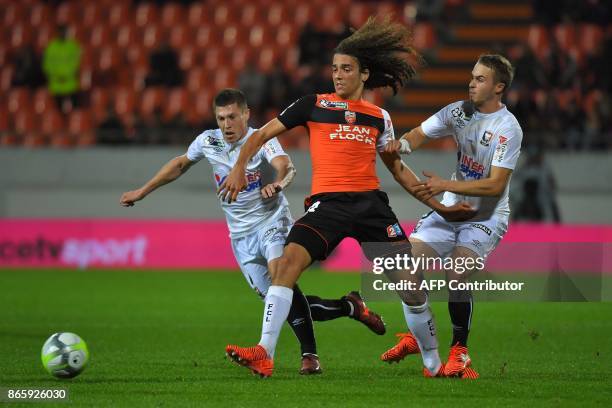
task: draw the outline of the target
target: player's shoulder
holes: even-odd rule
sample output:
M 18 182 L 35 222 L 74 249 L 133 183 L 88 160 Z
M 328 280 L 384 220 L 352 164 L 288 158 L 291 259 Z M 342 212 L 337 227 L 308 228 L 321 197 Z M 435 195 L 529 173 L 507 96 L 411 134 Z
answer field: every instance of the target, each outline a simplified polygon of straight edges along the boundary
M 503 116 L 503 126 L 506 130 L 510 131 L 514 131 L 521 135 L 523 134 L 522 129 L 519 122 L 513 113 L 506 107 L 504 107 Z

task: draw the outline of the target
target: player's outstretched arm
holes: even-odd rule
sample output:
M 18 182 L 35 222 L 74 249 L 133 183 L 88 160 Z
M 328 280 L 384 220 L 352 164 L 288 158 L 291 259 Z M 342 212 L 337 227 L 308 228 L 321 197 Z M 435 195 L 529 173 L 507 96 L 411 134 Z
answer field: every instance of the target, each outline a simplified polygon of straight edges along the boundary
M 289 156 L 286 155 L 274 157 L 270 163 L 276 172 L 276 181 L 265 186 L 261 190 L 262 198 L 269 198 L 286 189 L 290 185 L 294 178 L 296 173 L 296 170 Z
M 423 190 L 425 183 L 419 179 L 416 175 L 401 159 L 398 153 L 379 152 L 380 156 L 386 166 L 392 174 L 395 180 L 409 193 L 449 221 L 462 221 L 467 220 L 473 217 L 475 213 L 474 209 L 466 202 L 461 202 L 449 207 L 443 205 L 433 196 L 425 199 L 421 193 L 420 197 L 417 193 Z
M 143 199 L 150 193 L 159 187 L 175 180 L 188 170 L 194 163 L 187 158 L 185 154 L 174 158 L 168 162 L 144 185 L 141 188 L 123 193 L 120 199 L 120 205 L 127 207 L 134 206 L 135 202 Z
M 427 137 L 420 126 L 417 127 L 408 132 L 403 134 L 398 140 L 389 141 L 383 150 L 388 153 L 392 153 L 396 152 L 402 154 L 409 154 L 413 151 L 416 150 L 429 141 Z
M 277 136 L 286 130 L 285 126 L 276 118 L 275 118 L 258 130 L 252 134 L 242 147 L 236 163 L 231 171 L 218 189 L 218 194 L 221 199 L 230 203 L 236 200 L 239 193 L 246 187 L 247 183 L 245 172 L 248 161 L 257 153 L 264 143 Z
M 445 191 L 449 191 L 458 194 L 470 196 L 499 196 L 504 192 L 513 170 L 501 167 L 492 166 L 489 177 L 476 180 L 446 180 L 441 178 L 434 173 L 425 171 L 422 173 L 428 178 L 423 185 L 416 188 L 416 194 L 419 199 L 425 200 Z

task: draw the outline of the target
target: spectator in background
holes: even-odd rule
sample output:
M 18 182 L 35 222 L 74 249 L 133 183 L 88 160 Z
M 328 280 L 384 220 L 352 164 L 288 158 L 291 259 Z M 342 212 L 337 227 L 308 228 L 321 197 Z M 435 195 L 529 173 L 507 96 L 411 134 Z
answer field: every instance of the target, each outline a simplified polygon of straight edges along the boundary
M 177 53 L 167 44 L 163 44 L 157 49 L 151 53 L 149 60 L 149 73 L 145 79 L 145 86 L 170 86 L 168 87 L 181 86 L 183 83 L 183 73 L 179 66 Z
M 531 49 L 526 43 L 519 43 L 516 47 L 516 54 L 514 64 L 517 75 L 516 79 L 514 82 L 514 87 L 520 87 L 525 86 L 532 90 L 543 87 L 546 83 L 546 79 L 542 67 L 540 63 Z
M 112 103 L 109 103 L 107 109 L 106 115 L 104 119 L 100 124 L 96 130 L 96 139 L 98 144 L 109 145 L 123 145 L 131 142 L 128 138 L 124 127 L 115 110 Z
M 66 112 L 79 105 L 79 73 L 81 57 L 81 48 L 77 41 L 68 37 L 68 30 L 66 26 L 60 26 L 58 29 L 58 36 L 50 41 L 44 52 L 43 69 L 47 77 L 48 83 L 49 91 L 55 98 L 61 111 Z
M 522 191 L 518 191 L 518 204 L 514 206 L 515 210 L 512 212 L 514 220 L 533 221 L 552 221 L 556 223 L 562 222 L 556 197 L 556 181 L 551 168 L 545 160 L 542 149 L 533 147 L 526 150 L 526 160 L 522 165 L 518 167 L 513 177 L 520 180 L 514 180 L 514 185 L 519 186 Z
M 293 90 L 291 80 L 283 68 L 280 61 L 277 61 L 271 71 L 266 77 L 266 95 L 267 97 L 266 106 L 281 109 L 284 107 L 289 105 L 291 101 L 295 99 Z
M 299 37 L 299 48 L 300 52 L 299 63 L 300 65 L 309 64 L 321 60 L 322 58 L 320 54 L 323 46 L 323 34 L 315 29 L 315 27 L 308 21 L 304 26 L 304 27 Z
M 558 88 L 567 89 L 572 85 L 577 73 L 577 64 L 575 58 L 567 54 L 561 49 L 556 41 L 551 41 L 551 45 L 547 54 L 544 58 L 543 67 L 544 76 L 548 81 L 549 88 Z
M 249 96 L 249 102 L 253 123 L 263 124 L 264 120 L 263 116 L 265 107 L 266 98 L 268 93 L 266 77 L 263 73 L 259 71 L 253 61 L 249 61 L 246 65 L 246 67 L 240 74 L 238 78 L 238 88 L 242 90 L 245 94 Z
M 12 78 L 11 85 L 17 87 L 28 87 L 33 89 L 38 87 L 44 85 L 45 81 L 44 75 L 42 71 L 41 62 L 34 49 L 32 46 L 25 46 L 18 50 L 17 50 L 14 62 L 15 66 L 15 70 Z

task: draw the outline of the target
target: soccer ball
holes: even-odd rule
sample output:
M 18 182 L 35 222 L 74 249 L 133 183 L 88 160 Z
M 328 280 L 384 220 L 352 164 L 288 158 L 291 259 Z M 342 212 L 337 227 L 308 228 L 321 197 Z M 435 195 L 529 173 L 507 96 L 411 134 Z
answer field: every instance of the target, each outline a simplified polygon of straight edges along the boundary
M 59 378 L 71 378 L 76 376 L 82 372 L 85 368 L 89 359 L 89 352 L 86 344 L 77 334 L 65 332 L 63 333 L 56 333 L 49 337 L 42 347 L 41 357 L 44 368 L 52 375 Z

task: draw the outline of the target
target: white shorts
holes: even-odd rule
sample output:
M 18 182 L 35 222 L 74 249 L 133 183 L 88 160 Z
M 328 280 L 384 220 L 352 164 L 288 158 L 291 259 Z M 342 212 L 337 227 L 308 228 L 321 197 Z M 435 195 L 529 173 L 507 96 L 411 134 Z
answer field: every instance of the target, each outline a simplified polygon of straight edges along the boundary
M 432 211 L 420 219 L 410 236 L 412 238 L 416 238 L 428 244 L 439 256 L 444 257 L 449 256 L 455 247 L 459 246 L 467 248 L 476 253 L 478 257 L 486 258 L 496 247 L 506 232 L 508 227 L 508 216 L 493 215 L 490 219 L 476 222 L 449 222 L 445 220 L 438 214 Z
M 231 241 L 233 252 L 242 272 L 252 289 L 254 289 L 259 296 L 264 298 L 271 283 L 271 279 L 268 270 L 268 262 L 274 259 L 278 258 L 282 255 L 285 242 L 293 223 L 293 220 L 290 215 L 283 215 L 271 223 L 264 225 L 257 231 L 245 236 L 238 238 L 233 238 Z

